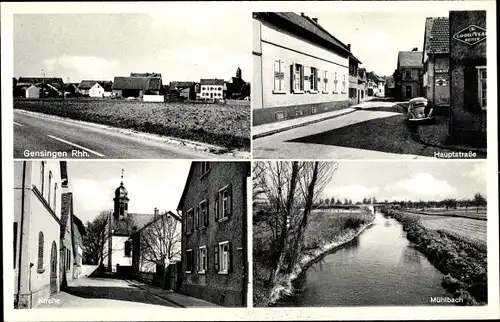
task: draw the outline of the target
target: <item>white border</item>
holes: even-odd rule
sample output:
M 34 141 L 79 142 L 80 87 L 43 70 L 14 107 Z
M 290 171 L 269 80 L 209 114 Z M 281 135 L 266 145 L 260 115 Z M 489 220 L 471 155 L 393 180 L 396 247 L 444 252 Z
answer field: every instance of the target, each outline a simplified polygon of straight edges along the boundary
M 434 9 L 473 10 L 487 10 L 487 29 L 490 34 L 487 38 L 488 68 L 488 102 L 497 102 L 496 83 L 497 72 L 496 65 L 496 14 L 495 1 L 413 1 L 395 2 L 391 1 L 379 2 L 332 1 L 330 2 L 261 2 L 226 2 L 221 5 L 212 3 L 174 2 L 167 3 L 133 2 L 122 3 L 116 2 L 98 3 L 59 3 L 1 3 L 1 30 L 2 50 L 1 54 L 2 82 L 2 128 L 3 186 L 7 188 L 2 189 L 4 229 L 4 263 L 9 263 L 12 258 L 12 248 L 7 246 L 12 239 L 12 230 L 9 224 L 12 211 L 13 190 L 8 188 L 13 185 L 13 125 L 11 84 L 13 72 L 13 45 L 12 22 L 14 13 L 127 13 L 174 12 L 178 10 L 198 10 L 213 11 L 222 14 L 230 14 L 235 11 L 248 13 L 250 23 L 251 11 L 272 11 L 315 12 L 334 11 L 340 14 L 347 12 L 408 12 L 424 10 L 430 6 Z M 84 309 L 86 321 L 180 320 L 245 320 L 266 319 L 299 320 L 388 319 L 457 319 L 498 318 L 500 314 L 497 300 L 499 299 L 498 256 L 498 189 L 497 182 L 498 176 L 497 157 L 498 153 L 497 132 L 497 109 L 490 108 L 488 112 L 488 159 L 484 162 L 488 162 L 488 212 L 489 216 L 488 237 L 489 305 L 484 307 L 397 307 L 301 308 L 203 309 L 179 309 L 173 314 L 165 314 L 167 309 L 134 310 L 125 308 L 117 310 L 101 309 Z M 13 292 L 10 283 L 6 282 L 4 288 L 5 320 L 18 321 L 81 321 L 82 309 L 50 309 L 16 310 L 12 309 Z M 12 271 L 5 264 L 4 281 L 11 281 Z M 429 162 L 426 160 L 408 160 L 407 162 Z M 460 160 L 460 162 L 479 162 L 472 160 Z M 457 162 L 457 160 L 441 161 L 442 162 Z M 402 160 L 386 161 L 382 162 L 397 162 Z M 361 160 L 348 162 L 367 162 Z M 380 162 L 375 159 L 368 162 Z M 89 160 L 81 160 L 85 162 L 94 162 Z

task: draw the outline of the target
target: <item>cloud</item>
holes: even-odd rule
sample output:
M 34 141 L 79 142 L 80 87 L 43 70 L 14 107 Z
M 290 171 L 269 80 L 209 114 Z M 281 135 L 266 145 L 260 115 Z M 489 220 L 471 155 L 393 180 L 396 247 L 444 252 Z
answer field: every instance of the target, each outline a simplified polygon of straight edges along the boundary
M 348 199 L 352 199 L 353 202 L 362 201 L 364 197 L 369 198 L 375 196 L 379 192 L 380 188 L 378 187 L 368 187 L 363 185 L 355 184 L 340 186 L 335 186 L 330 188 L 322 194 L 326 197 L 332 196 L 335 198 Z
M 414 174 L 409 178 L 398 181 L 393 185 L 386 188 L 387 192 L 399 194 L 406 196 L 412 199 L 437 199 L 451 197 L 455 196 L 457 193 L 457 189 L 449 184 L 448 181 L 435 178 L 432 174 L 420 172 Z
M 487 164 L 485 163 L 476 163 L 471 170 L 462 174 L 463 177 L 469 179 L 475 180 L 477 182 L 481 183 L 485 183 L 487 178 Z
M 66 55 L 66 54 L 59 57 L 46 59 L 44 63 L 46 70 L 49 74 L 57 73 L 59 75 L 63 75 L 67 77 L 76 77 L 78 80 L 83 79 L 95 79 L 96 75 L 104 75 L 111 79 L 115 75 L 114 70 L 118 65 L 118 61 L 111 61 L 103 58 L 92 56 L 82 56 Z

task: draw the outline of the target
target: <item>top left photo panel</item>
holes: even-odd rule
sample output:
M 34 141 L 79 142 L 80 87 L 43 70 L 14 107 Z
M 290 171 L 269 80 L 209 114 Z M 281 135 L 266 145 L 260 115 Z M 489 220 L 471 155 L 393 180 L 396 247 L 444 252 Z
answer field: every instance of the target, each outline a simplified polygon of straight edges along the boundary
M 95 13 L 13 14 L 12 21 L 13 42 L 12 47 L 13 74 L 12 81 L 14 158 L 103 159 L 250 159 L 250 118 L 251 42 L 251 21 L 249 13 L 241 12 L 208 11 L 189 7 L 189 10 L 156 10 L 145 13 Z

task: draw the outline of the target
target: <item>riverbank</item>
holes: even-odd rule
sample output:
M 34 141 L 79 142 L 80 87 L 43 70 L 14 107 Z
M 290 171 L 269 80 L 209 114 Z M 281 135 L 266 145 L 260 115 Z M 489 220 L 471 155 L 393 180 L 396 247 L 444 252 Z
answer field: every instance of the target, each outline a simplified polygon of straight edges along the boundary
M 475 239 L 474 236 L 449 232 L 444 229 L 429 229 L 430 225 L 425 224 L 427 221 L 442 220 L 441 218 L 430 217 L 402 211 L 389 210 L 385 210 L 385 214 L 390 216 L 402 223 L 403 228 L 407 235 L 407 239 L 412 242 L 415 248 L 425 255 L 434 266 L 445 275 L 442 280 L 442 286 L 447 290 L 453 294 L 454 298 L 459 298 L 464 301 L 459 304 L 466 305 L 485 305 L 487 302 L 487 251 L 486 244 Z
M 292 282 L 305 270 L 318 259 L 341 246 L 351 241 L 355 238 L 371 225 L 375 217 L 374 214 L 367 210 L 352 212 L 337 213 L 326 210 L 315 210 L 311 215 L 311 220 L 306 231 L 304 249 L 298 263 L 291 273 L 278 276 L 276 285 L 267 285 L 260 283 L 257 278 L 254 282 L 254 304 L 261 307 L 270 306 L 280 299 L 286 296 L 292 295 L 294 291 Z M 255 266 L 262 271 L 265 268 L 258 264 Z

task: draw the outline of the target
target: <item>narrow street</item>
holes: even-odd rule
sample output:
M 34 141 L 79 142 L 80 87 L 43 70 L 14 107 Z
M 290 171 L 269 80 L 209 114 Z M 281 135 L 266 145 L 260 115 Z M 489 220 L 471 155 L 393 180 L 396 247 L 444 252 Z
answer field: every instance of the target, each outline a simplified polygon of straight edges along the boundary
M 355 158 L 359 159 L 366 158 L 391 159 L 396 158 L 420 159 L 428 157 L 433 158 L 435 150 L 444 152 L 446 150 L 428 146 L 420 142 L 415 132 L 409 128 L 405 120 L 405 107 L 399 102 L 394 102 L 379 100 L 373 100 L 355 106 L 356 111 L 337 117 L 299 127 L 256 139 L 253 142 L 253 152 L 255 158 L 294 158 L 313 159 L 320 158 L 330 159 L 341 158 L 348 159 Z
M 80 279 L 73 281 L 65 291 L 61 291 L 52 296 L 46 303 L 41 303 L 35 308 L 47 308 L 62 307 L 66 308 L 87 307 L 111 307 L 144 308 L 161 306 L 174 308 L 179 306 L 171 302 L 157 296 L 124 280 L 119 279 L 88 277 L 81 277 Z

